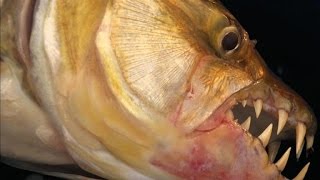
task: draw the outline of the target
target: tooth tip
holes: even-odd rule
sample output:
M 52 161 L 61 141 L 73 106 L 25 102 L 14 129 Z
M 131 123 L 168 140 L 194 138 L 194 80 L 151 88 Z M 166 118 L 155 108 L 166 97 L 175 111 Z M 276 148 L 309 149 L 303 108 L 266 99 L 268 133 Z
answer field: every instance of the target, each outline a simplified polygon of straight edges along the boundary
M 303 180 L 308 170 L 310 163 L 309 161 L 301 170 L 298 175 L 294 178 L 292 179 L 295 180 Z
M 231 120 L 234 120 L 234 115 L 232 111 L 232 110 L 229 109 L 226 113 L 226 117 Z
M 311 149 L 313 145 L 314 141 L 314 136 L 312 135 L 307 135 L 306 138 L 307 143 L 306 146 L 307 150 Z
M 246 107 L 247 101 L 248 100 L 243 100 L 242 102 L 242 106 L 245 107 Z
M 298 161 L 300 157 L 303 150 L 303 149 L 305 142 L 304 140 L 303 142 L 300 149 L 298 150 L 300 151 L 296 151 L 296 158 Z
M 272 132 L 273 125 L 272 123 L 260 134 L 259 138 L 261 141 L 264 147 L 266 147 L 270 139 Z
M 286 165 L 290 155 L 291 149 L 291 148 L 290 146 L 282 156 L 275 164 L 281 172 L 283 171 Z
M 308 169 L 309 168 L 310 162 L 309 162 L 305 165 Z
M 250 127 L 251 121 L 251 116 L 249 116 L 241 125 L 244 129 L 248 131 Z
M 278 125 L 277 134 L 278 136 L 284 127 L 288 119 L 288 114 L 285 110 L 281 109 L 278 111 Z
M 256 99 L 258 100 L 254 101 L 254 107 L 256 115 L 256 117 L 257 119 L 260 115 L 262 109 L 263 103 L 264 102 L 260 99 Z
M 303 123 L 299 122 L 298 121 L 296 128 L 296 150 L 297 158 L 300 157 L 301 152 L 304 144 L 304 139 L 306 132 L 306 127 Z

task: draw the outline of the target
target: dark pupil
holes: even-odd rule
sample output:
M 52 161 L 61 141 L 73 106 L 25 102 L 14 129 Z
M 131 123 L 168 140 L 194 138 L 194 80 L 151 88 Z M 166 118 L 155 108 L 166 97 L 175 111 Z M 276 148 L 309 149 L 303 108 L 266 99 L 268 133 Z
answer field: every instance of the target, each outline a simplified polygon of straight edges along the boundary
M 229 32 L 229 33 L 225 35 L 222 41 L 222 46 L 225 51 L 229 51 L 235 49 L 237 47 L 238 43 L 238 38 L 237 34 L 233 32 Z

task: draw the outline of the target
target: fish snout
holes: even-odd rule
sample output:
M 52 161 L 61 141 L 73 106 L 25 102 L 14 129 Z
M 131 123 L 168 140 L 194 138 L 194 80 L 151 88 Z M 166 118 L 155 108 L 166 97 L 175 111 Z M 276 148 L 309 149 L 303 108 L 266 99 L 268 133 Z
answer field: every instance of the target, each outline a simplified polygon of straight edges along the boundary
M 315 132 L 316 134 L 317 124 L 316 117 L 306 102 L 295 92 L 280 81 L 276 79 L 265 79 L 267 80 L 262 80 L 245 89 L 239 93 L 240 98 L 238 99 L 239 105 L 234 106 L 233 109 L 236 117 L 241 117 L 238 122 L 243 123 L 250 118 L 252 127 L 251 129 L 253 135 L 257 135 L 270 124 L 273 124 L 272 134 L 270 138 L 270 143 L 288 139 L 296 139 L 296 154 L 298 159 L 305 143 L 306 140 L 306 150 L 312 149 Z
M 183 143 L 173 143 L 172 150 L 159 151 L 151 163 L 166 170 L 174 172 L 185 178 L 190 177 L 216 177 L 216 179 L 236 178 L 243 179 L 276 179 L 288 179 L 280 173 L 285 169 L 291 153 L 295 153 L 298 160 L 306 143 L 306 150 L 311 150 L 316 129 L 316 120 L 314 114 L 305 101 L 292 90 L 275 78 L 266 78 L 258 81 L 239 91 L 226 100 L 220 107 L 213 112 L 211 116 L 192 133 L 186 139 Z M 280 148 L 281 141 L 291 140 L 295 139 L 296 143 L 295 147 L 289 147 L 280 158 L 275 161 L 278 152 Z M 294 179 L 303 179 L 307 172 L 310 163 L 307 163 Z M 172 156 L 173 152 L 179 152 L 180 156 Z M 179 162 L 179 167 L 174 163 Z
M 308 104 L 295 92 L 275 77 L 267 77 L 255 83 L 235 94 L 238 103 L 232 107 L 233 117 L 242 127 L 244 129 L 252 135 L 260 140 L 262 145 L 267 148 L 268 155 L 271 162 L 273 162 L 276 157 L 282 141 L 295 139 L 295 150 L 296 158 L 299 159 L 303 150 L 305 143 L 307 152 L 313 149 L 312 148 L 317 127 L 317 121 L 315 116 Z M 291 146 L 275 164 L 281 172 L 284 169 L 288 160 L 291 149 Z M 303 178 L 308 169 L 309 163 L 301 171 L 298 176 Z

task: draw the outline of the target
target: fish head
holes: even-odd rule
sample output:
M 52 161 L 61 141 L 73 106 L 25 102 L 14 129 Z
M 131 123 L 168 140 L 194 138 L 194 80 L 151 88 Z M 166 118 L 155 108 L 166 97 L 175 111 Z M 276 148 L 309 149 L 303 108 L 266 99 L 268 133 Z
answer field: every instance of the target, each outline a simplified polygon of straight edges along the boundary
M 31 57 L 26 60 L 27 74 L 33 96 L 48 115 L 58 132 L 67 151 L 75 162 L 83 169 L 99 176 L 112 179 L 145 179 L 149 178 L 160 179 L 286 179 L 281 174 L 287 161 L 291 147 L 277 163 L 272 163 L 281 140 L 296 139 L 296 154 L 299 158 L 305 140 L 307 149 L 312 147 L 317 125 L 315 116 L 305 101 L 276 77 L 268 68 L 266 64 L 255 48 L 255 41 L 250 40 L 249 35 L 240 24 L 220 2 L 212 0 L 158 0 L 154 1 L 140 0 L 128 0 L 100 1 L 38 1 L 35 6 L 29 46 Z M 296 178 L 303 178 L 309 165 L 308 163 Z M 265 149 L 267 145 L 269 156 Z
M 315 115 L 305 101 L 285 84 L 269 70 L 265 62 L 255 48 L 255 41 L 250 40 L 249 35 L 235 18 L 217 2 L 198 2 L 188 1 L 178 5 L 187 14 L 188 24 L 193 24 L 198 34 L 196 41 L 203 51 L 199 51 L 200 57 L 193 73 L 188 82 L 185 97 L 178 106 L 171 119 L 176 127 L 183 132 L 186 138 L 186 147 L 181 150 L 181 144 L 174 142 L 179 150 L 166 152 L 155 163 L 171 172 L 177 173 L 185 178 L 198 177 L 224 179 L 263 179 L 267 177 L 272 179 L 283 178 L 280 173 L 286 165 L 279 162 L 273 164 L 281 140 L 296 139 L 295 153 L 298 160 L 306 140 L 308 150 L 312 147 L 314 135 L 317 128 Z M 289 148 L 283 157 L 289 156 L 291 148 Z M 183 165 L 179 166 L 174 162 L 182 162 Z M 268 153 L 264 150 L 268 146 Z M 171 158 L 168 162 L 162 162 Z

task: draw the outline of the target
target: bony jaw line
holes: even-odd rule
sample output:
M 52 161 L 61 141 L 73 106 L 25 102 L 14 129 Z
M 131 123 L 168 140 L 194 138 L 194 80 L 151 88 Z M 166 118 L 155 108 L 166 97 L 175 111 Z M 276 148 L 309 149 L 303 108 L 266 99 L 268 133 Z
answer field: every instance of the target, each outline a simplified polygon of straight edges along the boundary
M 304 145 L 304 140 L 306 133 L 306 125 L 301 122 L 297 122 L 296 129 L 296 156 L 298 160 L 300 156 L 302 151 Z M 266 148 L 269 143 L 272 133 L 273 125 L 272 123 L 257 137 L 264 148 Z M 288 119 L 288 112 L 282 109 L 278 109 L 278 119 L 279 123 L 278 124 L 277 134 L 278 136 L 285 125 Z M 278 169 L 281 173 L 283 171 L 286 165 L 290 155 L 291 147 L 289 147 L 279 160 L 274 164 Z M 263 108 L 263 99 L 259 99 L 255 101 L 254 100 L 253 104 L 255 112 L 257 119 L 259 117 Z M 241 128 L 252 136 L 249 131 L 252 119 L 250 115 L 243 123 L 239 124 Z M 309 168 L 310 162 L 305 165 L 294 179 L 295 180 L 302 180 L 305 176 Z M 239 121 L 234 119 L 234 115 L 231 109 L 228 109 L 225 114 L 227 119 L 237 122 Z M 307 144 L 306 148 L 309 149 L 313 146 L 314 136 L 306 136 Z M 246 107 L 248 100 L 243 100 L 241 103 L 243 107 Z M 279 145 L 274 151 L 278 151 L 280 144 Z M 274 157 L 268 159 L 274 159 L 275 154 Z
M 287 124 L 289 121 L 291 126 L 295 126 L 296 136 L 296 156 L 298 160 L 302 150 L 305 137 L 306 135 L 306 146 L 307 150 L 312 148 L 314 140 L 314 135 L 310 134 L 307 134 L 307 124 L 312 118 L 310 113 L 304 108 L 300 108 L 301 104 L 297 104 L 296 100 L 285 97 L 275 90 L 262 84 L 260 88 L 259 86 L 243 90 L 243 91 L 235 94 L 234 99 L 236 99 L 236 103 L 234 105 L 240 102 L 244 108 L 248 105 L 253 107 L 255 111 L 255 115 L 258 120 L 262 111 L 263 110 L 269 114 L 274 116 L 278 120 L 276 134 L 279 135 Z M 245 122 L 248 124 L 244 124 L 244 129 L 249 129 L 248 122 Z

